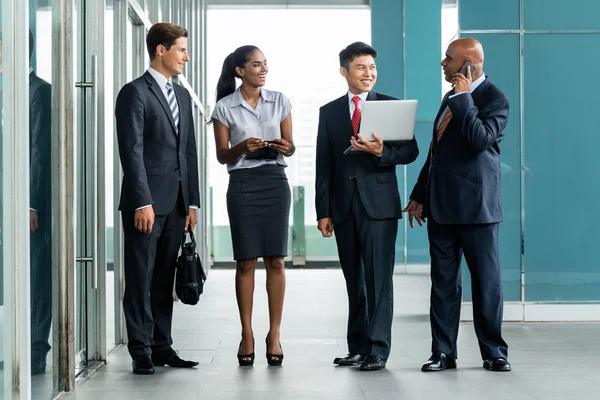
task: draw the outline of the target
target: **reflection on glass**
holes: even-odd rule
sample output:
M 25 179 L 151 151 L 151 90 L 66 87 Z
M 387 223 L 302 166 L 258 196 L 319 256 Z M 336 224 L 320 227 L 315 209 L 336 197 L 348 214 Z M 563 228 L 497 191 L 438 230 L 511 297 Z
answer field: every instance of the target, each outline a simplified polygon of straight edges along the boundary
M 29 34 L 29 133 L 30 225 L 30 311 L 32 398 L 42 400 L 50 398 L 53 392 L 52 377 L 51 337 L 52 311 L 52 273 L 51 218 L 52 210 L 51 187 L 51 85 L 47 80 L 51 75 L 51 39 L 50 9 L 30 9 L 33 16 Z
M 30 241 L 31 327 L 31 367 L 32 375 L 39 375 L 46 372 L 46 358 L 50 349 L 49 338 L 52 316 L 52 299 L 51 252 L 51 193 L 50 176 L 51 114 L 51 85 L 36 74 L 30 66 L 29 82 L 30 106 L 30 224 L 31 237 Z M 30 61 L 34 48 L 34 35 L 29 31 Z

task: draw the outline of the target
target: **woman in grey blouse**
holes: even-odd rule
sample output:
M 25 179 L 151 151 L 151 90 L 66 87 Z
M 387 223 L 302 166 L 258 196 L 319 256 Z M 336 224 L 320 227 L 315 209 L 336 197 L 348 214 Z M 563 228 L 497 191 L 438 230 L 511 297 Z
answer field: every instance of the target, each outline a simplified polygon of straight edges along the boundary
M 270 327 L 266 340 L 266 357 L 269 365 L 282 365 L 283 353 L 279 339 L 285 289 L 284 257 L 287 256 L 289 219 L 291 196 L 290 190 L 284 169 L 287 165 L 284 159 L 295 152 L 292 135 L 291 104 L 282 93 L 263 89 L 268 69 L 264 54 L 256 46 L 241 46 L 225 59 L 217 87 L 217 103 L 212 115 L 218 161 L 227 166 L 230 177 L 227 195 L 227 206 L 230 223 L 234 256 L 236 263 L 236 293 L 242 328 L 242 337 L 237 356 L 240 365 L 251 366 L 254 362 L 254 339 L 252 325 L 252 314 L 255 270 L 258 257 L 262 257 L 266 266 Z M 236 78 L 241 79 L 242 85 L 236 89 Z

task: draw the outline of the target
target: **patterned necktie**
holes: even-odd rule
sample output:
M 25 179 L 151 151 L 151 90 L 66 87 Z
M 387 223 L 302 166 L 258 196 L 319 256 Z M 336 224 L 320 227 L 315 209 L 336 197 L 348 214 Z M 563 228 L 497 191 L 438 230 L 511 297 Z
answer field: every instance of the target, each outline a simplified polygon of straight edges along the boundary
M 173 118 L 175 124 L 177 135 L 178 133 L 179 111 L 178 105 L 174 94 L 173 86 L 171 82 L 172 81 L 167 81 L 167 86 L 166 84 L 167 92 L 167 100 L 169 104 L 170 108 L 172 112 Z
M 361 119 L 361 112 L 359 107 L 360 97 L 355 95 L 352 99 L 353 103 L 354 103 L 355 107 L 352 117 L 352 125 L 354 137 L 357 137 L 359 130 Z
M 448 108 L 443 117 L 439 125 L 436 138 L 438 142 L 439 142 L 453 115 L 449 107 Z

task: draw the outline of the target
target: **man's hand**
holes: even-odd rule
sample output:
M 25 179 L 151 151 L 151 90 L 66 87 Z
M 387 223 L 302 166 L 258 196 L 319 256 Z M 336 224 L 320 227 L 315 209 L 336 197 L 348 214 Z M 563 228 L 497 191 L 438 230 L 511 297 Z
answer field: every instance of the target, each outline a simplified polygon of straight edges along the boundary
M 254 152 L 260 149 L 268 146 L 268 142 L 267 144 L 263 139 L 251 137 L 245 140 L 246 151 L 249 152 Z
M 462 93 L 470 93 L 472 82 L 471 68 L 467 68 L 467 74 L 466 76 L 460 73 L 455 73 L 451 81 L 455 89 L 455 94 Z
M 322 234 L 323 237 L 332 237 L 333 235 L 333 226 L 332 219 L 329 217 L 325 217 L 327 218 L 322 218 L 318 220 L 318 229 Z
M 406 207 L 402 212 L 408 212 L 410 228 L 414 228 L 413 217 L 419 225 L 419 226 L 423 226 L 423 223 L 426 223 L 425 218 L 422 217 L 423 205 L 411 199 L 409 203 Z
M 277 143 L 269 143 L 268 146 L 272 148 L 278 152 L 285 155 L 285 154 L 289 154 L 293 149 L 293 144 L 292 144 L 288 141 L 282 138 L 277 138 L 272 140 Z
M 189 208 L 189 213 L 186 217 L 185 228 L 185 230 L 191 231 L 195 228 L 197 221 L 197 210 L 194 208 Z
M 139 231 L 144 234 L 151 234 L 153 225 L 154 224 L 155 216 L 152 205 L 135 211 L 134 216 L 134 227 Z
M 361 151 L 366 152 L 372 154 L 376 156 L 380 156 L 383 151 L 383 142 L 379 136 L 374 132 L 373 135 L 374 141 L 365 140 L 359 133 L 357 141 L 353 136 L 350 141 L 352 147 L 352 151 Z
M 30 210 L 30 232 L 33 233 L 38 229 L 39 225 L 38 219 L 38 215 L 37 211 L 33 210 Z

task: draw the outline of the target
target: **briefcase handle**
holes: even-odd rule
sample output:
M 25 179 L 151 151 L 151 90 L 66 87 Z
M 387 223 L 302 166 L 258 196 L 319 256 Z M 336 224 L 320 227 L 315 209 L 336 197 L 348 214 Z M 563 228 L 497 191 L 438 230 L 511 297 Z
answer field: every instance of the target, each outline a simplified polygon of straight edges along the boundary
M 193 232 L 193 230 L 188 230 L 187 228 L 184 232 L 182 240 L 181 247 L 183 249 L 186 243 L 187 235 L 189 232 L 190 238 L 194 248 L 196 248 L 196 244 Z

